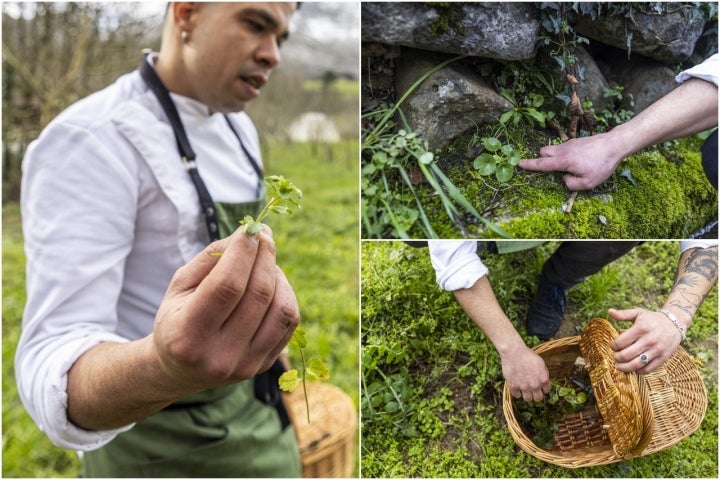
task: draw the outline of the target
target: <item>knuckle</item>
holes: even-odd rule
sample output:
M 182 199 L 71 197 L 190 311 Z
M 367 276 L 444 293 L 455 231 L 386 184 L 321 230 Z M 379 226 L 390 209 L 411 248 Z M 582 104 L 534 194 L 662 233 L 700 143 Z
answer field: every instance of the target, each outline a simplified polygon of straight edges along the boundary
M 220 304 L 237 302 L 245 293 L 245 289 L 236 282 L 231 281 L 227 281 L 217 285 L 212 293 Z
M 253 301 L 263 305 L 269 305 L 272 301 L 274 297 L 275 291 L 274 287 L 268 282 L 260 282 L 256 284 L 251 286 L 250 286 L 245 294 L 247 296 Z

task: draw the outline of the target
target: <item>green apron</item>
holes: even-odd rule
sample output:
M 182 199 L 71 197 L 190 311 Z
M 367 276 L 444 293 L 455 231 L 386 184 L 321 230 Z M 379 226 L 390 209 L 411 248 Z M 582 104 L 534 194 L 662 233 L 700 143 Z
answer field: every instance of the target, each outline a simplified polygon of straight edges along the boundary
M 130 430 L 119 435 L 104 447 L 83 454 L 83 477 L 301 477 L 302 473 L 298 446 L 292 425 L 284 427 L 278 409 L 262 399 L 275 394 L 267 389 L 276 387 L 275 377 L 262 376 L 226 387 L 201 392 L 181 399 L 165 409 L 139 422 Z M 247 213 L 257 213 L 259 202 L 232 206 L 217 204 L 221 235 L 226 236 L 237 228 L 238 224 L 234 219 L 241 218 Z

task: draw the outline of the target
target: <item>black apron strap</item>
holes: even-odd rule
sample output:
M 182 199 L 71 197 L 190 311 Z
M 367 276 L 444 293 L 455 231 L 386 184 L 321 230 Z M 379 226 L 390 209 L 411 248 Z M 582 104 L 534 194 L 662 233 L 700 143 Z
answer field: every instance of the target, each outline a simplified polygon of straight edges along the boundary
M 701 148 L 702 158 L 702 164 L 707 177 L 716 190 L 718 189 L 718 130 L 716 129 L 705 141 Z
M 197 192 L 211 242 L 220 239 L 218 222 L 213 201 L 197 169 L 195 161 L 196 156 L 190 145 L 188 138 L 174 103 L 171 98 L 169 92 L 155 71 L 149 63 L 145 54 L 140 67 L 140 74 L 148 86 L 158 99 L 173 129 L 180 155 Z

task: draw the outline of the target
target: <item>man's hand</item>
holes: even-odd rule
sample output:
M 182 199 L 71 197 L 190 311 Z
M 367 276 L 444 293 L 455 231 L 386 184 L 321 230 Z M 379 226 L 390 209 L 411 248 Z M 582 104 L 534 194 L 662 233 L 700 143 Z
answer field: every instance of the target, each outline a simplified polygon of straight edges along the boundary
M 543 172 L 561 171 L 566 173 L 563 179 L 568 189 L 572 191 L 591 189 L 605 181 L 613 172 L 624 157 L 617 145 L 617 139 L 613 138 L 612 132 L 600 134 L 594 136 L 572 139 L 562 144 L 546 146 L 540 150 L 540 157 L 533 159 L 525 159 L 520 161 L 519 166 L 528 170 Z
M 544 395 L 550 392 L 551 386 L 548 369 L 543 359 L 527 346 L 522 345 L 516 351 L 501 355 L 502 369 L 503 375 L 510 387 L 511 393 L 515 398 L 521 398 L 526 401 L 541 401 L 544 397 Z
M 299 310 L 294 293 L 282 271 L 275 264 L 275 246 L 268 227 L 253 237 L 237 230 L 230 238 L 212 244 L 188 264 L 177 271 L 158 311 L 153 334 L 156 351 L 165 372 L 179 384 L 197 390 L 233 383 L 250 378 L 270 367 L 288 342 L 299 322 Z M 222 256 L 212 255 L 216 252 L 222 252 Z
M 629 329 L 621 333 L 610 345 L 615 352 L 614 357 L 617 369 L 625 372 L 650 373 L 664 363 L 674 352 L 682 341 L 682 337 L 677 327 L 666 318 L 662 313 L 637 308 L 628 310 L 620 310 L 610 309 L 608 313 L 614 319 L 618 321 L 631 321 L 635 324 Z M 642 353 L 647 355 L 649 359 L 648 363 L 644 364 L 639 360 Z
M 299 323 L 299 310 L 294 293 L 285 276 L 275 263 L 275 247 L 269 228 L 251 237 L 239 230 L 230 237 L 212 244 L 175 273 L 156 316 L 153 333 L 139 340 L 123 343 L 102 343 L 85 352 L 73 365 L 68 374 L 68 419 L 74 424 L 87 430 L 104 430 L 126 426 L 158 411 L 185 395 L 210 388 L 232 384 L 251 377 L 269 368 L 281 353 Z

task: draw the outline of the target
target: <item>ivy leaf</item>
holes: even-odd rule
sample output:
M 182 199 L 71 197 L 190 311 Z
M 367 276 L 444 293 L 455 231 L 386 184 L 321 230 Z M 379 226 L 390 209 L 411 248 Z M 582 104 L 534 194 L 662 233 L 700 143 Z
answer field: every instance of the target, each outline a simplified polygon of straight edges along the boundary
M 295 390 L 300 383 L 301 380 L 298 376 L 298 372 L 296 369 L 292 369 L 285 372 L 279 377 L 278 384 L 279 388 L 283 391 L 287 392 L 291 392 Z

